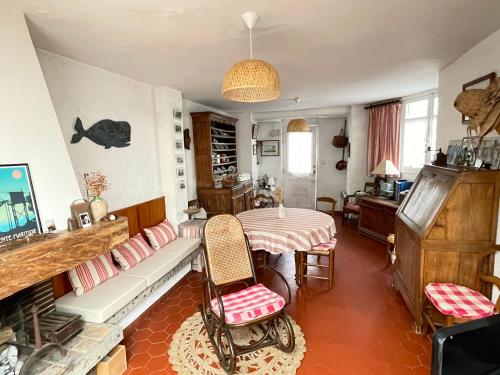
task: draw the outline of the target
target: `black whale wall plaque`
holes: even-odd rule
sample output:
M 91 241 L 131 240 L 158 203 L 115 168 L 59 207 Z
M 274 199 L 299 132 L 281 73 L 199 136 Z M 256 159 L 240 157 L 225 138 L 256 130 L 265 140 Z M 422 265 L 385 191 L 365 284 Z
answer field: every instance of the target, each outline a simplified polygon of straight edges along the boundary
M 96 123 L 86 130 L 84 129 L 80 118 L 77 118 L 75 125 L 76 134 L 72 135 L 71 144 L 77 143 L 84 137 L 86 137 L 97 144 L 103 146 L 107 149 L 114 147 L 121 148 L 130 146 L 131 129 L 130 124 L 125 121 L 115 121 L 107 119 L 101 120 Z

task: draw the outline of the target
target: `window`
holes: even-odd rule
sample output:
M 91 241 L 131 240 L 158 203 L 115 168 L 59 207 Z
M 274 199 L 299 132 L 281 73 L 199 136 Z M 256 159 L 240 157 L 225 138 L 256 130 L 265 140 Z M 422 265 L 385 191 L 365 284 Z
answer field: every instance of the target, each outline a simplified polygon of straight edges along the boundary
M 288 158 L 287 163 L 288 169 L 288 173 L 297 175 L 306 174 L 312 174 L 312 132 L 293 132 L 291 133 L 287 133 L 288 139 L 288 148 L 287 152 Z
M 416 98 L 410 99 L 404 101 L 401 135 L 401 168 L 402 172 L 414 172 L 423 167 L 423 165 L 430 162 L 430 153 L 426 151 L 430 147 L 433 151 L 435 147 L 438 105 L 438 98 L 434 92 L 427 95 Z

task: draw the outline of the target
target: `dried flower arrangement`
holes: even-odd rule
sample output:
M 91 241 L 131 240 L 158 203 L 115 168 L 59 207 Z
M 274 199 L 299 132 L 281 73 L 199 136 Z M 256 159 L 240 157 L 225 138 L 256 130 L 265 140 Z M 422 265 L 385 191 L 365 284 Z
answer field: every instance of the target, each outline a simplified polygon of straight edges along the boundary
M 278 186 L 273 189 L 272 194 L 273 197 L 276 203 L 282 203 L 284 198 L 284 191 L 282 187 L 281 187 Z
M 109 184 L 107 178 L 102 172 L 98 171 L 96 172 L 84 173 L 82 176 L 83 180 L 87 193 L 87 198 L 94 197 L 98 197 L 104 192 L 109 190 Z

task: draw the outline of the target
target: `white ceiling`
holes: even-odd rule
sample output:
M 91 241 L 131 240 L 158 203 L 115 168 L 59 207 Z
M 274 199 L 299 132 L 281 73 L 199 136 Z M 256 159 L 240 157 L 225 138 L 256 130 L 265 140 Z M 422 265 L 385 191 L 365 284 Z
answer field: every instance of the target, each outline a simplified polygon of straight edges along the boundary
M 383 99 L 415 93 L 437 87 L 438 71 L 490 34 L 500 28 L 500 0 L 307 0 L 82 0 L 0 0 L 25 12 L 35 46 L 156 86 L 166 85 L 179 89 L 189 99 L 227 111 L 262 111 L 361 104 Z M 235 62 L 248 57 L 248 33 L 240 17 L 241 13 L 251 10 L 262 16 L 254 31 L 254 58 L 267 60 L 279 70 L 282 84 L 282 97 L 272 103 L 246 104 L 228 102 L 220 96 L 220 86 L 225 72 Z M 290 99 L 303 96 L 303 102 L 298 105 Z

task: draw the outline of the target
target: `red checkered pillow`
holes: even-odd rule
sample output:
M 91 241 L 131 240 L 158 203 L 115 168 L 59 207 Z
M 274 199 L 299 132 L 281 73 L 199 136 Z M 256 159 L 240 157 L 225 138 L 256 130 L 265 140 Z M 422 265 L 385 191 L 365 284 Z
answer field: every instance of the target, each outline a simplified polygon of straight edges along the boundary
M 140 234 L 137 234 L 112 250 L 112 254 L 114 258 L 120 265 L 123 270 L 129 269 L 142 261 L 148 257 L 154 254 L 154 250 L 151 248 Z
M 68 271 L 68 275 L 74 291 L 77 296 L 81 295 L 86 292 L 94 288 L 108 279 L 117 275 L 118 271 L 112 261 L 111 253 L 107 253 L 96 257 L 83 263 Z
M 149 228 L 145 228 L 144 230 L 153 248 L 157 250 L 161 248 L 170 242 L 177 238 L 177 234 L 171 223 L 167 220 L 164 220 L 163 222 L 156 226 Z

